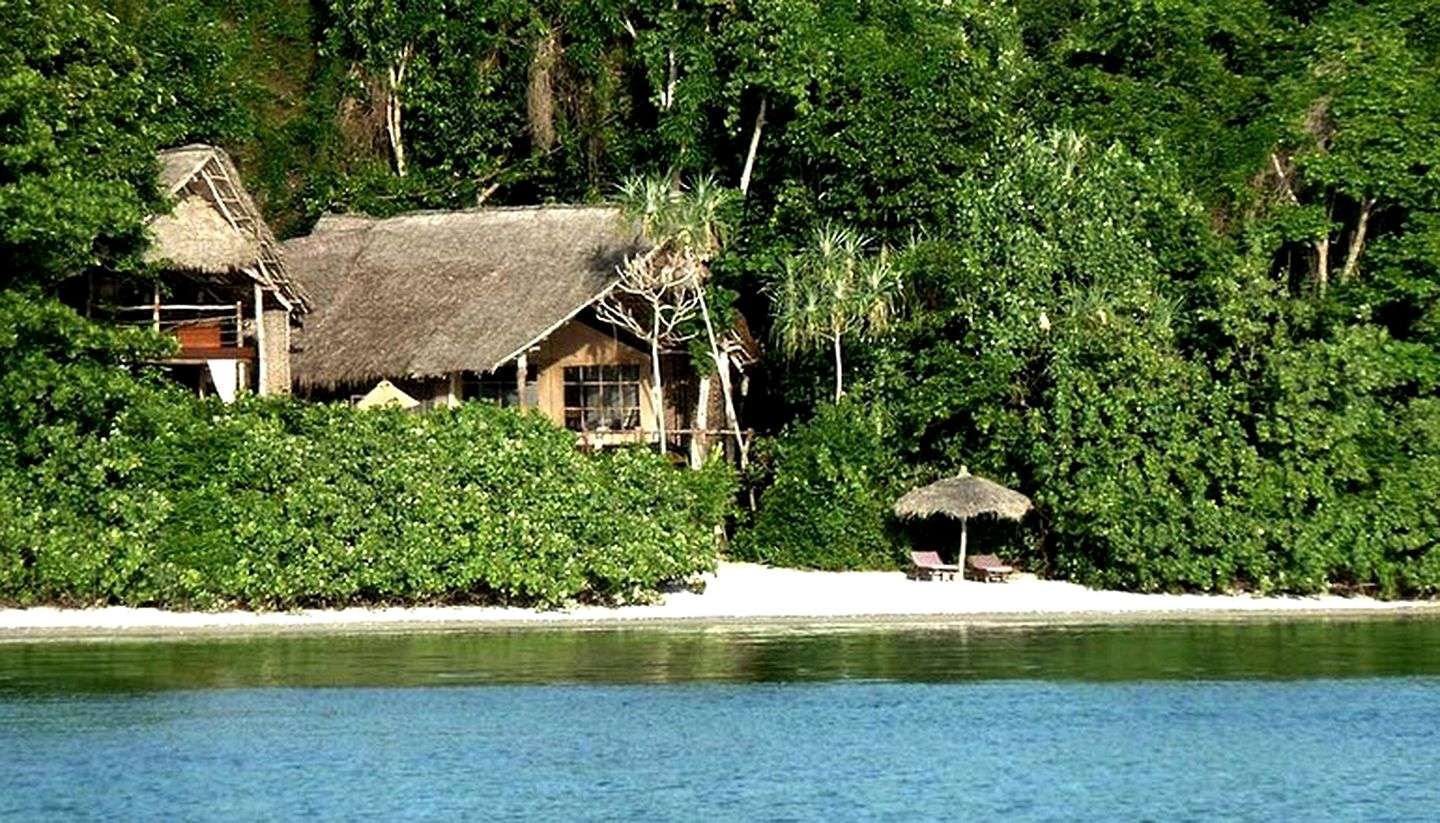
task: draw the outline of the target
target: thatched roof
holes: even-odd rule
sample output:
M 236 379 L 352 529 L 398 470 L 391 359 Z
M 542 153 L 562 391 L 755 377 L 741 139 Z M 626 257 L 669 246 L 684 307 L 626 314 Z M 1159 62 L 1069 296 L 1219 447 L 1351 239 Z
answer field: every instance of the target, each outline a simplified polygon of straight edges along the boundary
M 971 475 L 964 469 L 958 476 L 940 480 L 921 488 L 908 492 L 897 501 L 894 508 L 896 515 L 907 518 L 921 518 L 940 513 L 961 520 L 984 514 L 991 514 L 1011 520 L 1019 520 L 1031 509 L 1032 504 L 1028 497 L 987 479 Z
M 259 240 L 238 230 L 200 196 L 184 197 L 170 213 L 156 218 L 149 223 L 153 241 L 146 255 L 153 262 L 163 261 L 174 268 L 218 275 L 241 271 L 248 266 L 253 267 L 260 254 Z
M 157 154 L 160 168 L 159 181 L 161 189 L 167 195 L 175 195 L 192 180 L 217 152 L 224 153 L 216 147 L 203 144 L 190 144 L 185 146 L 163 150 Z
M 322 219 L 312 235 L 284 243 L 293 275 L 313 297 L 313 312 L 307 321 L 293 368 L 300 385 L 331 387 L 397 377 L 436 376 L 458 370 L 491 371 L 519 356 L 597 300 L 615 282 L 617 265 L 640 248 L 615 208 L 555 206 L 409 214 L 388 219 L 342 216 Z
M 159 152 L 160 185 L 164 193 L 176 199 L 176 206 L 167 214 L 155 216 L 150 223 L 153 242 L 146 256 L 151 262 L 164 262 L 176 269 L 205 276 L 209 279 L 241 285 L 257 282 L 284 303 L 302 311 L 308 306 L 305 293 L 291 282 L 278 244 L 253 200 L 240 181 L 239 172 L 226 152 L 213 146 L 195 144 Z

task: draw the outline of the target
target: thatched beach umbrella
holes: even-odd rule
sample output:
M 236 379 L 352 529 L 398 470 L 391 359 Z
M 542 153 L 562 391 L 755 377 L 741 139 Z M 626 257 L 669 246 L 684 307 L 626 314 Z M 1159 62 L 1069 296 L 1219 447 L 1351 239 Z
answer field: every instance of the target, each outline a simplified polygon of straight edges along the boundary
M 961 545 L 957 563 L 963 570 L 968 542 L 967 522 L 970 517 L 988 514 L 1018 522 L 1033 506 L 1028 497 L 992 481 L 972 475 L 963 467 L 958 475 L 940 480 L 907 493 L 896 502 L 894 509 L 897 516 L 907 519 L 920 518 L 941 514 L 960 520 L 962 526 Z

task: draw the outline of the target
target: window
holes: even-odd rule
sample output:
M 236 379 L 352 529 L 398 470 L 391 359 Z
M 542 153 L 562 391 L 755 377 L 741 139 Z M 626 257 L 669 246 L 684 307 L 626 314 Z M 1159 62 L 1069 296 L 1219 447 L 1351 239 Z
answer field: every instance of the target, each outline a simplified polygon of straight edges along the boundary
M 488 373 L 465 372 L 462 374 L 461 399 L 466 401 L 476 399 L 487 401 L 503 407 L 516 407 L 520 406 L 517 388 L 517 368 L 512 364 Z M 538 398 L 536 376 L 533 370 L 527 374 L 525 389 L 527 407 L 533 408 L 538 405 Z
M 599 366 L 568 367 L 564 369 L 564 386 L 565 424 L 567 428 L 578 431 L 634 430 L 640 428 L 640 383 L 641 367 L 637 365 L 609 365 Z

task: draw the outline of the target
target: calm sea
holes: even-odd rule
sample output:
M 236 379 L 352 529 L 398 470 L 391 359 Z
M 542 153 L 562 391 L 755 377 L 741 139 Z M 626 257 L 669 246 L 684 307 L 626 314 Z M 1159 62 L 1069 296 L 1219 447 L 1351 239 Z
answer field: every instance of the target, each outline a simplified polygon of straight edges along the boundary
M 853 631 L 632 630 L 484 632 L 206 640 L 0 643 L 0 818 L 11 820 L 634 820 L 1431 820 L 1440 818 L 1440 620 L 1407 620 Z

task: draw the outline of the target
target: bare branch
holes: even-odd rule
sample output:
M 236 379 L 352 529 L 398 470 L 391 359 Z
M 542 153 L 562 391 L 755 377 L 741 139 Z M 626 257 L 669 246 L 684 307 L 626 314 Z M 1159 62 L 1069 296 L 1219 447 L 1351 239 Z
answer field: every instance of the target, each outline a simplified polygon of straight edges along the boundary
M 1278 154 L 1272 152 L 1270 159 L 1280 185 L 1283 192 L 1287 194 L 1292 203 L 1299 205 L 1299 200 L 1292 183 L 1281 164 Z

